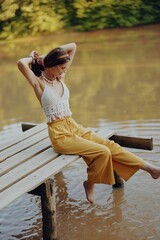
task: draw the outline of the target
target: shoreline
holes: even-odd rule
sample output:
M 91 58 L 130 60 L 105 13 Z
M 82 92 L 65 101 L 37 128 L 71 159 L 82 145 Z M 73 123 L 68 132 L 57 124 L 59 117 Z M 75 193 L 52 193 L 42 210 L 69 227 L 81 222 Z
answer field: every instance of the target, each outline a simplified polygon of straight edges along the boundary
M 44 39 L 47 38 L 56 36 L 56 38 L 61 37 L 67 34 L 70 35 L 67 37 L 72 37 L 73 34 L 73 37 L 82 33 L 84 34 L 85 33 L 89 34 L 98 33 L 105 32 L 103 31 L 109 32 L 130 31 L 133 29 L 134 30 L 138 29 L 136 30 L 138 31 L 142 29 L 142 28 L 145 30 L 149 28 L 159 28 L 157 29 L 158 31 L 160 27 L 160 23 L 158 23 L 156 24 L 138 25 L 137 25 L 130 27 L 116 27 L 110 28 L 98 29 L 87 31 L 82 31 L 66 30 L 62 30 L 58 32 L 48 33 L 40 33 L 33 36 L 21 36 L 16 38 L 10 39 L 0 39 L 0 45 L 6 44 L 11 42 L 11 43 L 15 42 L 16 43 L 21 42 L 26 42 L 26 40 L 30 42 L 32 42 L 39 39 L 40 38 Z

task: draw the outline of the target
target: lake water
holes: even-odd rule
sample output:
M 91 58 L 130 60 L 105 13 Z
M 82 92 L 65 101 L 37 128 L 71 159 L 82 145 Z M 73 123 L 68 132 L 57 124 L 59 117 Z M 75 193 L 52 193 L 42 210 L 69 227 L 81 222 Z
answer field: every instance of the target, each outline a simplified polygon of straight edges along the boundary
M 21 132 L 21 122 L 31 122 L 40 123 L 46 120 L 31 88 L 18 71 L 16 61 L 20 58 L 28 55 L 31 50 L 36 49 L 42 54 L 59 45 L 69 42 L 76 42 L 78 47 L 74 61 L 66 77 L 66 81 L 71 93 L 70 102 L 73 116 L 79 123 L 89 127 L 104 127 L 117 130 L 120 134 L 143 137 L 153 137 L 154 143 L 154 151 L 147 151 L 135 149 L 130 150 L 150 163 L 160 166 L 160 53 L 160 25 L 155 25 L 126 29 L 115 29 L 82 33 L 64 33 L 36 38 L 23 39 L 9 42 L 0 42 L 0 56 L 1 64 L 0 79 L 1 83 L 0 94 L 0 143 L 6 142 L 11 138 Z M 95 204 L 91 207 L 86 200 L 82 184 L 86 177 L 86 167 L 82 160 L 73 164 L 60 174 L 55 177 L 57 193 L 56 198 L 57 206 L 58 240 L 129 240 L 160 240 L 160 180 L 154 180 L 146 173 L 142 171 L 137 172 L 125 185 L 123 189 L 113 189 L 108 185 L 96 185 L 95 194 Z M 39 197 L 25 194 L 0 211 L 0 239 L 7 240 L 23 239 L 28 240 L 42 240 L 41 206 Z

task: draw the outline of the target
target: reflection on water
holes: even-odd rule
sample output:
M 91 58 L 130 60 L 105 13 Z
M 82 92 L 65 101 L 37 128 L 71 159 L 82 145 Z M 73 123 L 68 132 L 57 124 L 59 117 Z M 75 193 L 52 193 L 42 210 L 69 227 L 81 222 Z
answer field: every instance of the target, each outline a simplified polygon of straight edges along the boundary
M 36 49 L 43 53 L 60 44 L 67 42 L 73 41 L 77 42 L 78 48 L 76 56 L 73 65 L 67 75 L 66 81 L 71 92 L 71 97 L 70 101 L 74 117 L 83 124 L 92 125 L 97 125 L 99 120 L 103 118 L 111 121 L 115 121 L 133 119 L 160 119 L 159 102 L 159 98 L 160 86 L 159 82 L 160 74 L 160 57 L 159 53 L 160 47 L 160 25 L 154 26 L 122 30 L 116 29 L 108 31 L 102 31 L 86 33 L 77 33 L 59 36 L 51 36 L 39 39 L 32 39 L 26 43 L 18 41 L 13 43 L 1 43 L 1 68 L 4 70 L 0 72 L 1 85 L 0 92 L 1 111 L 0 109 L 0 122 L 1 127 L 12 123 L 23 121 L 32 121 L 39 122 L 44 121 L 44 116 L 31 88 L 21 75 L 17 69 L 16 62 L 20 57 L 27 56 L 32 49 Z
M 49 49 L 65 42 L 76 41 L 78 45 L 78 51 L 73 65 L 67 75 L 67 80 L 71 93 L 71 104 L 73 115 L 79 122 L 85 125 L 95 127 L 105 127 L 117 130 L 120 134 L 154 138 L 154 148 L 152 152 L 134 149 L 132 151 L 149 162 L 160 165 L 160 104 L 159 97 L 160 87 L 159 83 L 160 71 L 159 67 L 160 59 L 159 55 L 160 41 L 160 25 L 155 26 L 143 27 L 121 30 L 117 29 L 86 33 L 72 33 L 61 36 L 47 36 L 40 39 L 28 39 L 27 43 L 19 40 L 15 42 L 1 44 L 1 66 L 3 70 L 0 74 L 1 83 L 0 94 L 0 102 L 1 106 L 0 113 L 0 143 L 4 142 L 21 132 L 20 121 L 41 122 L 45 120 L 41 110 L 32 90 L 20 74 L 15 64 L 17 59 L 28 54 L 32 48 L 38 50 L 43 53 Z M 59 240 L 102 240 L 106 239 L 113 240 L 122 240 L 149 239 L 156 240 L 160 238 L 159 218 L 160 204 L 160 194 L 159 181 L 154 181 L 145 173 L 141 171 L 137 172 L 130 181 L 126 183 L 123 189 L 114 190 L 108 185 L 97 185 L 95 191 L 95 206 L 90 206 L 86 201 L 82 183 L 86 177 L 86 167 L 83 161 L 78 161 L 60 174 L 56 176 L 57 194 L 57 213 Z M 40 198 L 26 194 L 1 211 L 0 216 L 0 239 L 7 240 L 23 239 L 30 240 L 40 240 L 42 235 L 41 228 L 41 219 Z

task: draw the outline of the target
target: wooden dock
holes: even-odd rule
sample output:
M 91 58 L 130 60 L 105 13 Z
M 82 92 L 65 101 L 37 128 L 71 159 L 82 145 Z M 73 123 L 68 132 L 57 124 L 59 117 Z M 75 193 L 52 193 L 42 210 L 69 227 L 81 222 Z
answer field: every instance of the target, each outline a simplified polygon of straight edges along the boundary
M 0 210 L 25 193 L 29 193 L 41 196 L 43 231 L 43 240 L 53 240 L 57 239 L 56 218 L 56 213 L 55 190 L 53 176 L 60 172 L 73 162 L 77 161 L 81 157 L 76 155 L 61 155 L 55 152 L 51 146 L 48 136 L 47 125 L 45 123 L 34 126 L 31 124 L 23 124 L 22 127 L 24 131 L 17 137 L 11 140 L 6 144 L 0 146 Z M 132 141 L 133 138 L 120 136 L 115 135 L 115 130 L 99 129 L 95 129 L 96 133 L 104 137 L 112 139 L 124 146 L 140 148 L 151 150 L 153 147 L 152 139 L 142 139 L 136 138 Z

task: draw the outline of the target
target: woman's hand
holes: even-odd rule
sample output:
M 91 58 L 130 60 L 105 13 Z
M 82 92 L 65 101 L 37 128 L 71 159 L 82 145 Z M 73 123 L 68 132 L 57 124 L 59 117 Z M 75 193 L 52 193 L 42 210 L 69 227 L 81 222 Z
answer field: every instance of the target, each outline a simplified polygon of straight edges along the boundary
M 35 59 L 37 59 L 39 57 L 39 53 L 37 51 L 33 50 L 34 51 L 30 51 L 32 52 L 28 55 L 31 56 Z
M 30 55 L 33 59 L 33 65 L 35 62 L 34 60 L 36 60 L 38 64 L 44 66 L 44 59 L 45 55 L 39 56 L 39 52 L 38 52 L 34 50 L 30 53 Z
M 29 56 L 31 56 L 33 60 L 32 63 L 34 64 L 36 59 L 37 61 L 39 57 L 39 53 L 37 51 L 33 50 L 33 52 L 32 50 Z

